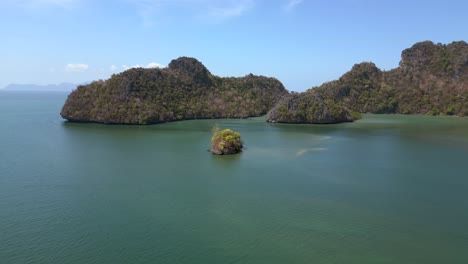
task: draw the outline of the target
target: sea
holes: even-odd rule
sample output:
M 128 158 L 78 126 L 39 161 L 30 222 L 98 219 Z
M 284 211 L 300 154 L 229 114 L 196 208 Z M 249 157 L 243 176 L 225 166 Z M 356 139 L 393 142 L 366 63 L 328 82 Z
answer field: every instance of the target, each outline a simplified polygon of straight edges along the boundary
M 66 122 L 59 114 L 67 96 L 67 92 L 28 92 L 0 91 L 0 263 L 10 264 L 39 263 L 55 264 L 150 263 L 329 263 L 370 264 L 381 263 L 468 264 L 468 118 L 415 115 L 365 115 L 357 122 L 332 125 L 290 124 L 267 124 L 265 118 L 194 120 L 143 126 L 111 125 Z M 218 156 L 208 152 L 214 126 L 239 131 L 246 149 L 238 155 Z

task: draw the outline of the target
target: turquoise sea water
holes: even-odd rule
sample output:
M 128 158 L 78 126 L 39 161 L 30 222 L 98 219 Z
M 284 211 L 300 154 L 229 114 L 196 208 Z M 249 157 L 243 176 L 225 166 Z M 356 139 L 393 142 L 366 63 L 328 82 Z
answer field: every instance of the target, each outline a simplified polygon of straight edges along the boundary
M 97 124 L 75 124 L 64 122 L 59 115 L 66 93 L 20 93 L 0 91 L 0 263 L 317 263 L 468 263 L 468 118 L 388 115 L 365 115 L 363 120 L 353 123 L 334 125 L 269 125 L 261 118 L 242 120 L 195 120 L 148 126 L 109 126 Z M 240 132 L 247 148 L 245 152 L 232 156 L 213 156 L 208 151 L 212 127 L 217 124 L 222 128 L 231 128 Z

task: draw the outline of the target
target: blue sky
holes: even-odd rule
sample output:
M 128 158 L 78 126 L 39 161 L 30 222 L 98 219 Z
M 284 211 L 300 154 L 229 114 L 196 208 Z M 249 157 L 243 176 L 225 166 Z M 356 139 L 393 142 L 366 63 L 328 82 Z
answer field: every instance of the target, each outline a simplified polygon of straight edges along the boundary
M 401 51 L 418 41 L 429 40 L 446 44 L 456 40 L 468 40 L 468 1 L 400 1 L 330 0 L 326 1 L 298 0 L 69 0 L 0 0 L 0 58 L 0 87 L 13 83 L 26 83 L 45 84 L 65 82 L 80 82 L 109 78 L 111 74 L 136 65 L 147 67 L 166 65 L 173 59 L 182 56 L 196 57 L 206 65 L 212 73 L 222 76 L 241 76 L 251 73 L 277 77 L 290 90 L 301 91 L 337 78 L 350 69 L 353 64 L 365 61 L 373 61 L 379 67 L 387 70 L 398 66 Z

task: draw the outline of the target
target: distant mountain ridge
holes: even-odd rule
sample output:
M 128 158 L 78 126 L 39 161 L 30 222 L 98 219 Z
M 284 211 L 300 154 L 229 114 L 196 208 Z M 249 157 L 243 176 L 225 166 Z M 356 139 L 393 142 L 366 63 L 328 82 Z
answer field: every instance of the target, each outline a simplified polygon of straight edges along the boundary
M 283 100 L 271 110 L 267 116 L 267 121 L 271 122 L 300 123 L 315 123 L 315 117 L 316 104 L 311 103 L 313 97 L 315 101 L 327 101 L 343 107 L 351 111 L 361 113 L 380 113 L 448 115 L 468 116 L 468 44 L 464 41 L 457 41 L 447 45 L 435 44 L 429 40 L 415 44 L 402 52 L 401 61 L 398 67 L 389 71 L 383 71 L 370 62 L 364 62 L 353 66 L 351 70 L 337 80 L 325 83 L 320 86 L 295 95 L 286 100 Z
M 71 91 L 76 88 L 80 84 L 76 84 L 64 82 L 65 83 L 55 84 L 40 85 L 34 84 L 10 84 L 3 88 L 3 90 L 8 91 L 67 91 L 67 92 Z

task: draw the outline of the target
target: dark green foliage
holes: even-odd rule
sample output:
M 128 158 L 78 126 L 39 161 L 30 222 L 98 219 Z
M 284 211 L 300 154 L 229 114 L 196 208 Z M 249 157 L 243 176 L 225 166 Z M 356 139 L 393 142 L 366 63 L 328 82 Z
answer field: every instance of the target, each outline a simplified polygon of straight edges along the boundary
M 267 115 L 267 122 L 277 123 L 306 123 L 325 124 L 347 122 L 352 122 L 353 120 L 352 116 L 345 108 L 338 105 L 332 100 L 323 98 L 311 91 L 303 93 L 292 93 L 289 95 L 284 97 Z
M 361 113 L 353 111 L 350 111 L 350 114 L 354 122 L 354 120 L 357 120 L 362 119 L 362 117 Z
M 213 75 L 198 61 L 192 58 L 182 57 L 171 62 L 167 68 L 161 69 L 147 69 L 139 68 L 131 69 L 116 75 L 105 81 L 96 81 L 88 85 L 80 86 L 69 95 L 61 113 L 62 117 L 70 121 L 81 122 L 93 122 L 123 124 L 151 124 L 170 121 L 189 119 L 218 118 L 243 118 L 264 115 L 287 92 L 281 83 L 277 79 L 257 76 L 251 74 L 241 78 L 221 78 Z
M 231 129 L 227 129 L 221 130 L 216 127 L 213 132 L 214 133 L 211 139 L 211 147 L 210 151 L 215 154 L 219 155 L 228 154 L 233 154 L 238 153 L 242 151 L 243 145 L 240 133 L 232 131 Z
M 267 122 L 302 123 L 333 123 L 356 120 L 361 118 L 360 113 L 400 113 L 404 114 L 455 115 L 464 116 L 468 115 L 468 45 L 465 41 L 454 42 L 448 45 L 434 44 L 428 41 L 427 42 L 416 43 L 413 47 L 402 52 L 402 59 L 398 68 L 385 72 L 377 68 L 373 63 L 367 62 L 354 65 L 352 69 L 338 80 L 329 82 L 300 94 L 294 93 L 284 98 L 269 112 Z
M 397 101 L 395 98 L 396 91 L 393 87 L 381 82 L 384 75 L 385 74 L 372 63 L 366 62 L 365 63 L 357 64 L 353 66 L 352 70 L 342 76 L 339 80 L 327 83 L 317 88 L 313 89 L 313 92 L 325 98 L 328 98 L 345 107 L 354 111 L 363 113 L 367 112 L 378 113 L 385 113 L 392 112 L 397 106 Z
M 364 113 L 398 113 L 407 114 L 454 115 L 465 116 L 468 108 L 467 100 L 468 96 L 468 45 L 465 41 L 454 42 L 448 45 L 434 44 L 430 41 L 417 43 L 411 48 L 402 51 L 402 59 L 398 68 L 385 72 L 380 70 L 372 63 L 367 62 L 355 65 L 350 71 L 342 76 L 339 80 L 326 83 L 319 87 L 313 88 L 310 92 L 325 98 L 331 99 L 336 103 L 353 111 Z

